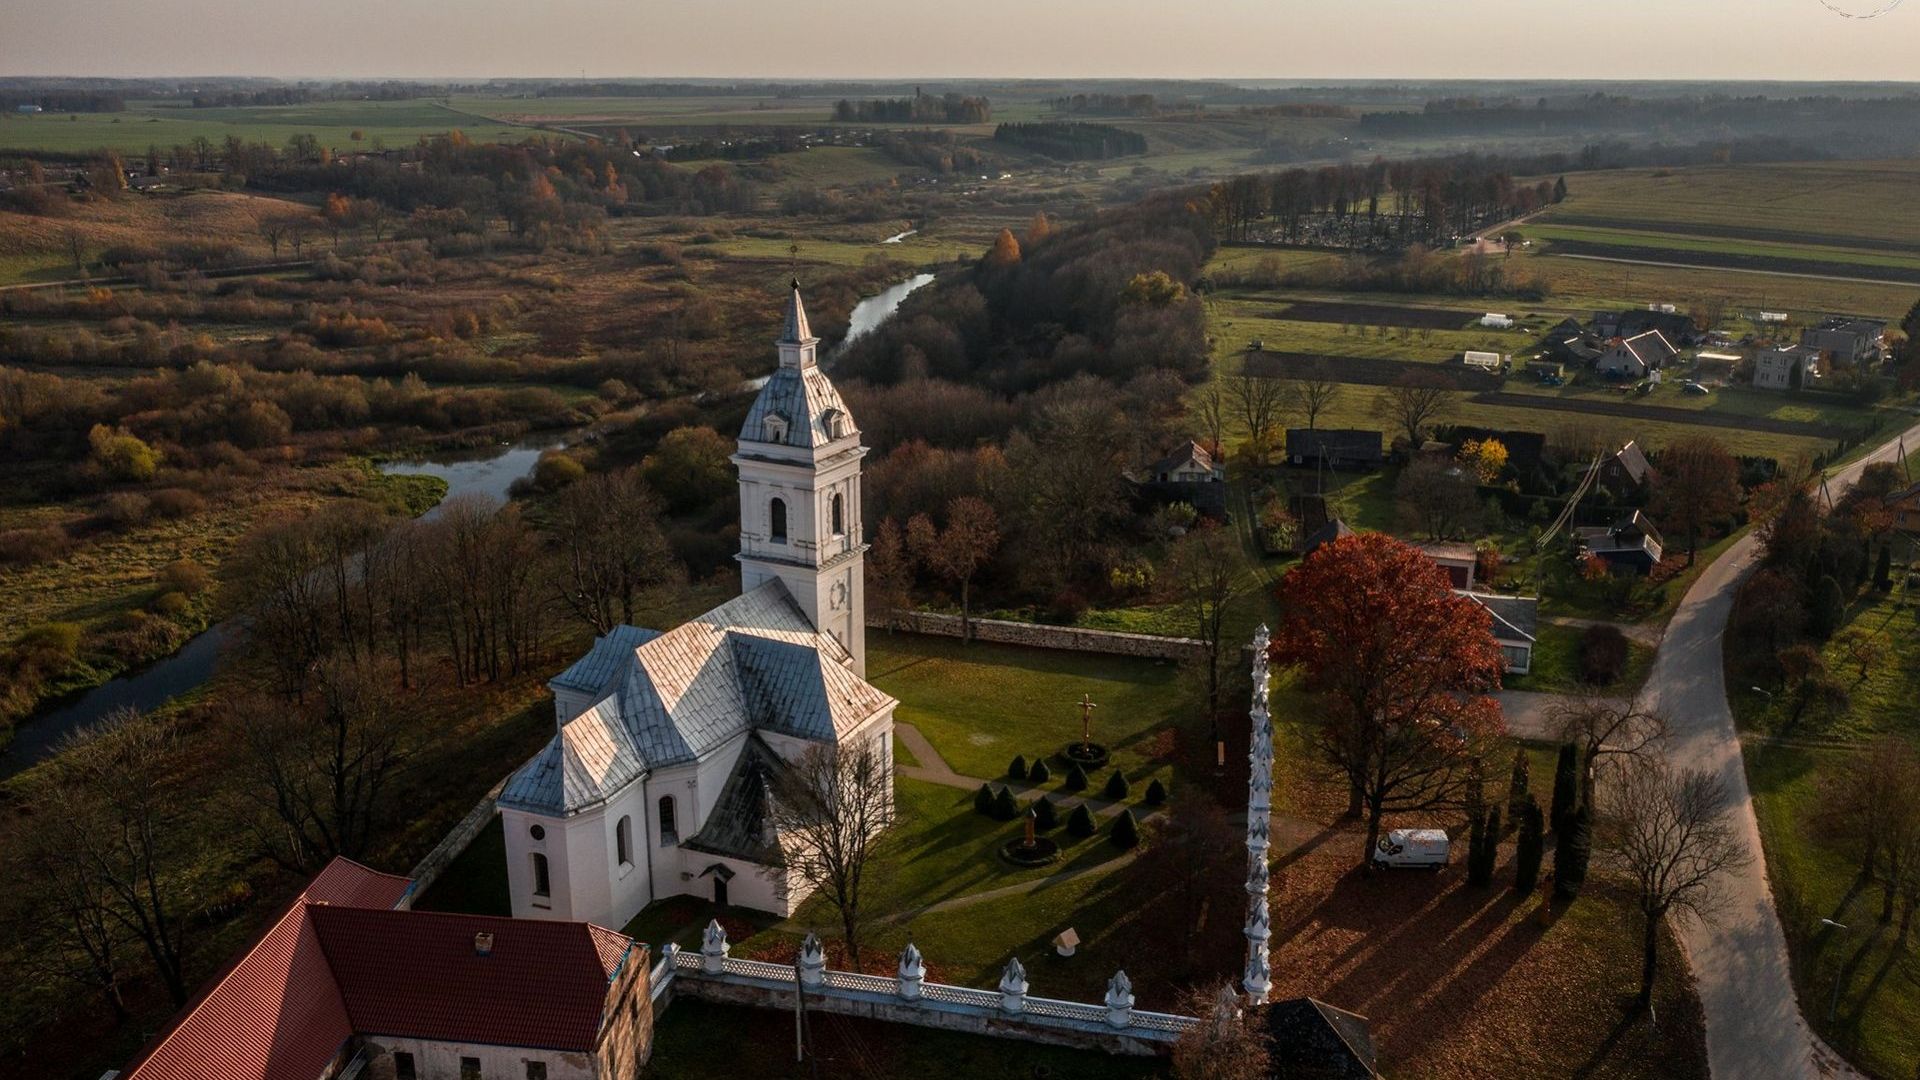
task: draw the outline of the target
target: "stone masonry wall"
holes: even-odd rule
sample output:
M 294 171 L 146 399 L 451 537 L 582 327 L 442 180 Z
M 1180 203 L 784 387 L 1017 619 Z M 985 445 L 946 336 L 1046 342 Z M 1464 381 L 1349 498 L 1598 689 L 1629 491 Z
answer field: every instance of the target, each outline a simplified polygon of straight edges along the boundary
M 1041 648 L 1182 661 L 1205 658 L 1205 644 L 1198 639 L 1139 634 L 991 619 L 973 619 L 974 639 L 981 641 Z M 899 611 L 891 614 L 870 612 L 868 622 L 870 629 L 882 630 L 891 628 L 906 632 L 957 638 L 963 636 L 960 616 L 916 611 Z

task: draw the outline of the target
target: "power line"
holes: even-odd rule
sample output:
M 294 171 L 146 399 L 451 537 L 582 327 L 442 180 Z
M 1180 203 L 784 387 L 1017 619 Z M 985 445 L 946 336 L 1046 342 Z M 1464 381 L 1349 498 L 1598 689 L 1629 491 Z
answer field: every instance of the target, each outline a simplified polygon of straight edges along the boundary
M 1817 0 L 1821 6 L 1833 13 L 1844 18 L 1859 20 L 1873 19 L 1887 14 L 1900 7 L 1904 0 L 1891 0 L 1880 7 L 1867 13 L 1856 13 L 1845 10 L 1828 0 Z

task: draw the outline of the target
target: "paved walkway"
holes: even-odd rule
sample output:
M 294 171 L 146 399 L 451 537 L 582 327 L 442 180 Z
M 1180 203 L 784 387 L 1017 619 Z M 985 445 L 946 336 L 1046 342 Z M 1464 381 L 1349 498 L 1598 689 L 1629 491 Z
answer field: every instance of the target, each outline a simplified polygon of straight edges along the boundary
M 1695 923 L 1682 931 L 1681 940 L 1695 974 L 1706 1018 L 1706 1033 L 1712 1074 L 1724 1080 L 1757 1077 L 1790 1079 L 1858 1076 L 1807 1027 L 1796 1001 L 1785 939 L 1771 896 L 1757 822 L 1741 758 L 1740 741 L 1726 696 L 1722 662 L 1723 635 L 1738 585 L 1755 566 L 1758 539 L 1750 533 L 1707 568 L 1688 592 L 1669 625 L 1644 693 L 1646 704 L 1668 717 L 1673 731 L 1669 757 L 1676 767 L 1706 770 L 1722 779 L 1733 801 L 1733 824 L 1749 854 L 1749 863 L 1724 881 L 1725 912 L 1712 924 Z M 1897 443 L 1890 443 L 1828 478 L 1835 495 L 1855 481 L 1867 463 L 1895 460 Z M 1904 433 L 1908 443 L 1920 443 L 1920 424 Z
M 1051 787 L 1003 777 L 994 779 L 967 776 L 954 770 L 923 735 L 911 724 L 895 722 L 895 733 L 919 764 L 909 765 L 896 761 L 895 774 L 960 790 L 975 791 L 984 783 L 996 788 L 1006 785 L 1017 796 L 1046 796 L 1061 810 L 1068 811 L 1084 803 L 1095 816 L 1115 816 L 1129 805 L 1128 800 L 1109 800 L 1096 794 L 1088 795 L 1073 794 Z M 1158 812 L 1157 808 L 1139 807 L 1135 816 L 1142 817 Z M 1103 774 L 1089 776 L 1090 785 L 1104 785 Z

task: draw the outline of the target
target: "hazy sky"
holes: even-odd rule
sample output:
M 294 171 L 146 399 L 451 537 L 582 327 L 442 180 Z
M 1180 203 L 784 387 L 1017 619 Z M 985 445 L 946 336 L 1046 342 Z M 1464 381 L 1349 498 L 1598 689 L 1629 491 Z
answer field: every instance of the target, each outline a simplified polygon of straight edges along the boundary
M 1170 0 L 0 0 L 0 74 L 356 76 L 768 77 L 1103 76 L 1288 78 L 1369 77 L 1471 77 L 1865 79 L 1913 78 L 1909 58 L 1920 43 L 1920 0 L 1871 21 L 1842 18 L 1815 0 L 1208 0 L 1203 4 Z M 1841 9 L 1869 12 L 1888 0 L 1828 0 Z

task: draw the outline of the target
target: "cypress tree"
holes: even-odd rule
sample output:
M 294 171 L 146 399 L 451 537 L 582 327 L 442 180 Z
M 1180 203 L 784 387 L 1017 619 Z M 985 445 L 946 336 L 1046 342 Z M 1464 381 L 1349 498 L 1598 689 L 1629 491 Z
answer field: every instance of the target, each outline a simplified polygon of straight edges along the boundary
M 1145 803 L 1150 806 L 1161 806 L 1167 801 L 1168 795 L 1167 789 L 1159 778 L 1155 778 L 1150 783 L 1145 794 Z
M 1078 791 L 1085 790 L 1088 786 L 1088 778 L 1084 770 L 1078 762 L 1071 762 L 1063 784 L 1064 789 L 1071 791 Z
M 1019 816 L 1019 807 L 1015 797 L 1008 787 L 1003 786 L 995 797 L 993 805 L 993 816 L 1003 821 L 1010 821 Z
M 1520 807 L 1529 797 L 1530 771 L 1530 758 L 1525 748 L 1518 748 L 1515 752 L 1510 778 L 1507 808 L 1507 815 L 1509 826 L 1517 826 L 1521 812 Z
M 1104 786 L 1104 794 L 1107 799 L 1117 801 L 1125 799 L 1130 792 L 1130 785 L 1123 773 L 1116 769 Z
M 1809 613 L 1808 634 L 1817 641 L 1825 641 L 1831 638 L 1844 621 L 1845 601 L 1838 581 L 1831 574 L 1822 577 L 1814 591 L 1812 608 Z
M 992 790 L 987 783 L 982 783 L 974 798 L 974 808 L 975 812 L 982 815 L 989 816 L 993 814 L 995 798 Z
M 1883 593 L 1889 592 L 1892 588 L 1891 573 L 1891 544 L 1883 544 L 1880 550 L 1874 576 L 1874 583 L 1877 590 Z
M 1482 877 L 1482 868 L 1484 864 L 1483 853 L 1487 843 L 1486 830 L 1486 816 L 1477 810 L 1472 813 L 1470 826 L 1467 861 L 1468 882 L 1469 886 L 1482 886 L 1487 883 Z
M 1029 770 L 1024 755 L 1016 755 L 1012 760 L 1007 771 L 1008 778 L 1014 780 L 1028 780 Z
M 1049 831 L 1058 826 L 1057 808 L 1050 800 L 1042 796 L 1031 806 L 1035 816 L 1035 825 L 1037 831 Z
M 1115 846 L 1124 850 L 1133 848 L 1140 842 L 1137 823 L 1131 809 L 1121 811 L 1110 831 L 1110 840 Z
M 1584 884 L 1591 853 L 1591 809 L 1583 805 L 1569 815 L 1566 827 L 1556 844 L 1554 864 L 1554 894 L 1557 899 L 1572 900 L 1578 896 Z
M 1555 779 L 1551 802 L 1550 819 L 1553 830 L 1556 834 L 1563 832 L 1568 818 L 1580 802 L 1580 785 L 1578 761 L 1578 749 L 1574 743 L 1568 742 L 1561 746 L 1556 764 Z
M 1518 817 L 1518 835 L 1515 862 L 1515 892 L 1522 896 L 1530 895 L 1536 886 L 1544 851 L 1544 826 L 1540 806 L 1530 795 L 1521 805 Z
M 1035 784 L 1043 784 L 1051 779 L 1051 770 L 1044 758 L 1037 758 L 1028 770 L 1028 780 Z
M 1075 837 L 1084 838 L 1093 836 L 1097 830 L 1092 815 L 1084 804 L 1076 805 L 1069 818 L 1068 831 Z

